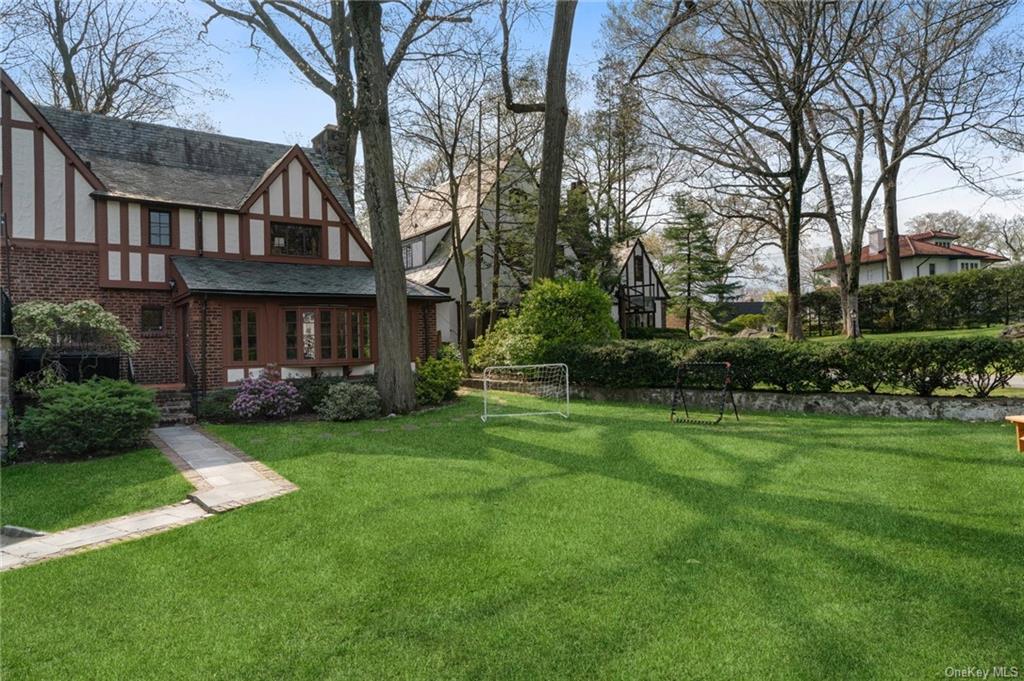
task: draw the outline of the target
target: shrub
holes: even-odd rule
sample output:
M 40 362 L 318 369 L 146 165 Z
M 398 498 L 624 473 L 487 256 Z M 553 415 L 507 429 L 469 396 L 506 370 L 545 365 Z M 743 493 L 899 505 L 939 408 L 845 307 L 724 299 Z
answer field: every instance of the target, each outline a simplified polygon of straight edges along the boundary
M 416 379 L 416 400 L 419 405 L 426 405 L 437 404 L 453 398 L 461 383 L 462 373 L 462 364 L 458 359 L 446 358 L 429 358 L 418 365 Z
M 519 309 L 506 318 L 499 321 L 485 337 L 477 342 L 471 357 L 472 366 L 482 367 L 506 364 L 522 364 L 551 362 L 554 355 L 564 352 L 564 348 L 606 343 L 619 337 L 618 327 L 610 315 L 612 300 L 595 279 L 580 281 L 564 279 L 560 280 L 543 280 L 529 289 L 524 296 Z
M 210 392 L 198 402 L 198 418 L 203 421 L 220 423 L 238 420 L 238 416 L 232 409 L 232 405 L 236 397 L 236 390 L 227 388 Z
M 105 453 L 118 451 L 133 447 L 143 441 L 147 431 L 158 422 L 159 416 L 153 392 L 127 382 L 108 379 L 93 379 L 82 383 L 65 383 L 40 390 L 38 405 L 29 407 L 20 423 L 20 431 L 26 443 L 32 450 L 72 457 L 101 452 Z
M 994 390 L 1008 385 L 1011 378 L 1018 373 L 1024 373 L 1024 343 L 991 338 L 976 339 L 959 341 L 960 348 L 956 368 L 958 384 L 970 389 L 975 397 L 986 397 Z
M 471 365 L 477 368 L 483 368 L 490 366 L 528 364 L 538 362 L 542 352 L 542 340 L 539 335 L 528 332 L 519 316 L 514 315 L 499 320 L 487 334 L 476 342 L 470 357 Z
M 66 304 L 41 301 L 28 301 L 14 307 L 12 322 L 21 347 L 46 350 L 57 349 L 69 343 L 88 343 L 116 349 L 128 354 L 136 352 L 139 346 L 117 316 L 107 311 L 96 302 L 89 300 L 81 300 Z
M 240 385 L 231 406 L 232 411 L 239 417 L 247 419 L 269 419 L 284 418 L 297 412 L 300 407 L 299 391 L 288 382 L 263 376 L 244 379 Z
M 883 341 L 893 354 L 892 361 L 898 362 L 899 368 L 896 372 L 895 385 L 908 389 L 922 396 L 929 396 L 939 389 L 952 388 L 957 384 L 959 359 L 959 353 L 964 350 L 964 345 L 952 339 L 905 339 L 903 340 Z
M 728 321 L 723 328 L 731 333 L 736 333 L 745 329 L 762 329 L 766 324 L 766 316 L 763 314 L 742 314 Z
M 309 378 L 287 379 L 287 382 L 296 388 L 299 400 L 298 413 L 309 414 L 314 413 L 316 407 L 326 396 L 331 386 L 348 380 L 341 376 L 318 376 Z
M 591 346 L 575 346 L 562 348 L 560 352 L 552 352 L 548 359 L 554 362 L 564 362 L 569 368 L 570 380 L 575 383 L 619 387 L 669 387 L 674 385 L 677 367 L 687 349 L 693 347 L 695 343 L 660 340 L 647 341 L 623 340 L 603 345 Z
M 734 388 L 750 390 L 760 383 L 785 392 L 830 391 L 838 379 L 831 360 L 832 347 L 822 346 L 778 340 L 738 340 L 714 342 L 698 346 L 687 355 L 686 362 L 731 362 Z
M 376 388 L 369 384 L 344 382 L 334 384 L 330 386 L 325 397 L 316 407 L 316 412 L 321 420 L 346 421 L 371 418 L 380 415 L 380 397 Z
M 1024 372 L 1024 342 L 992 338 L 853 341 L 834 345 L 773 340 L 728 340 L 709 342 L 621 341 L 604 345 L 564 348 L 554 361 L 564 361 L 569 367 L 571 380 L 576 383 L 614 387 L 672 387 L 679 362 L 731 362 L 733 372 L 733 387 L 739 391 L 765 387 L 786 392 L 827 392 L 841 384 L 875 393 L 886 387 L 907 390 L 923 396 L 933 395 L 936 390 L 960 387 L 969 389 L 975 396 L 987 396 L 995 389 L 1006 386 L 1012 376 Z M 694 371 L 688 375 L 687 386 L 716 389 L 722 387 L 718 371 Z
M 842 343 L 833 349 L 833 359 L 836 365 L 840 381 L 855 389 L 864 388 L 871 394 L 876 394 L 883 385 L 894 386 L 900 384 L 902 368 L 900 352 L 888 342 L 870 342 L 861 340 Z

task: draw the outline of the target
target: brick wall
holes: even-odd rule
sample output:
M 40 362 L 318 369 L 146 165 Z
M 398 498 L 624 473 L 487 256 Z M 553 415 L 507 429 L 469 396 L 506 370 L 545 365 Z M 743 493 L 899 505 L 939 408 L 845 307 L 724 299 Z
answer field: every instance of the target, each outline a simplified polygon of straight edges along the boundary
M 189 320 L 188 339 L 189 352 L 196 371 L 201 377 L 205 368 L 205 389 L 210 391 L 221 387 L 225 381 L 223 341 L 223 312 L 220 304 L 215 300 L 211 300 L 206 303 L 206 346 L 207 352 L 203 353 L 203 312 L 204 302 L 201 296 L 190 297 L 188 316 Z M 200 388 L 204 387 L 200 382 Z
M 2 283 L 6 287 L 10 281 L 10 295 L 14 304 L 35 300 L 65 303 L 83 299 L 95 300 L 106 309 L 116 315 L 140 344 L 140 349 L 133 357 L 137 382 L 152 384 L 179 382 L 176 321 L 169 292 L 145 290 L 101 288 L 98 283 L 98 256 L 95 251 L 16 246 L 11 249 L 12 264 L 8 262 L 7 248 L 0 249 L 0 271 L 4 272 Z M 158 306 L 164 308 L 164 331 L 143 334 L 141 329 L 141 314 L 143 306 Z
M 421 322 L 417 331 L 417 347 L 423 354 L 420 356 L 427 357 L 435 356 L 439 349 L 440 341 L 437 330 L 436 305 L 431 303 L 422 304 L 422 314 L 425 318 L 424 322 Z

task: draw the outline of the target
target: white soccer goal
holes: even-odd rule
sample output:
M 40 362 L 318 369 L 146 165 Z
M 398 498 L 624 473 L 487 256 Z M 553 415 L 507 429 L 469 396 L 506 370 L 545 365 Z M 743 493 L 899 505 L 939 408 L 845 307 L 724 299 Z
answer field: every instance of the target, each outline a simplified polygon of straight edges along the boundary
M 559 415 L 565 418 L 569 418 L 569 378 L 567 364 L 541 364 L 535 365 L 501 366 L 486 367 L 483 374 L 484 409 L 481 419 L 486 422 L 491 417 L 506 416 Z

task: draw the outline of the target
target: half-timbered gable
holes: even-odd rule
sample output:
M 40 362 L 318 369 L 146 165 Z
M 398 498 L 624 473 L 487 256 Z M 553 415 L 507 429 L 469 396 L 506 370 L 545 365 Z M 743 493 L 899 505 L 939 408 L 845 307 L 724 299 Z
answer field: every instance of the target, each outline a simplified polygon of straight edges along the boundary
M 261 373 L 270 365 L 287 376 L 350 375 L 372 372 L 376 353 L 376 303 L 372 249 L 355 225 L 338 173 L 318 150 L 33 105 L 9 78 L 0 70 L 0 210 L 3 242 L 0 283 L 16 303 L 37 298 L 59 302 L 92 297 L 117 315 L 141 342 L 141 350 L 131 363 L 143 383 L 201 383 L 203 389 Z M 432 288 L 409 283 L 412 355 L 425 358 L 436 346 L 433 305 L 447 296 Z
M 641 240 L 637 239 L 619 246 L 612 255 L 619 269 L 617 281 L 611 292 L 613 299 L 612 315 L 619 324 L 624 337 L 628 337 L 631 329 L 640 328 L 666 328 L 666 317 L 669 295 L 661 280 L 654 263 Z

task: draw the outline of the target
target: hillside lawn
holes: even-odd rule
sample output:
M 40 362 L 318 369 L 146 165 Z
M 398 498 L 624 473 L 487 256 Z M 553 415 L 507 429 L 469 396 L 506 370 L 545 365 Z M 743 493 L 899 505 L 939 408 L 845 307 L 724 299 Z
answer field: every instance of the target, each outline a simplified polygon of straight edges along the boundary
M 181 501 L 194 490 L 161 452 L 152 447 L 115 455 L 70 462 L 34 462 L 20 463 L 0 468 L 0 524 L 13 525 L 51 532 Z
M 440 678 L 941 678 L 948 666 L 1024 665 L 1024 465 L 1006 425 L 843 418 L 788 414 L 749 415 L 714 427 L 670 424 L 666 407 L 574 402 L 570 420 L 547 416 L 480 422 L 481 398 L 473 393 L 456 404 L 406 417 L 345 424 L 298 422 L 209 428 L 296 483 L 300 491 L 150 537 L 1 574 L 3 678 L 257 679 Z
M 1005 327 L 1001 325 L 994 326 L 908 332 L 880 333 L 865 333 L 862 337 L 866 340 L 882 340 L 950 338 L 997 337 Z M 808 335 L 807 339 L 814 342 L 831 343 L 839 343 L 848 340 L 844 335 L 840 334 L 829 336 L 820 336 Z

